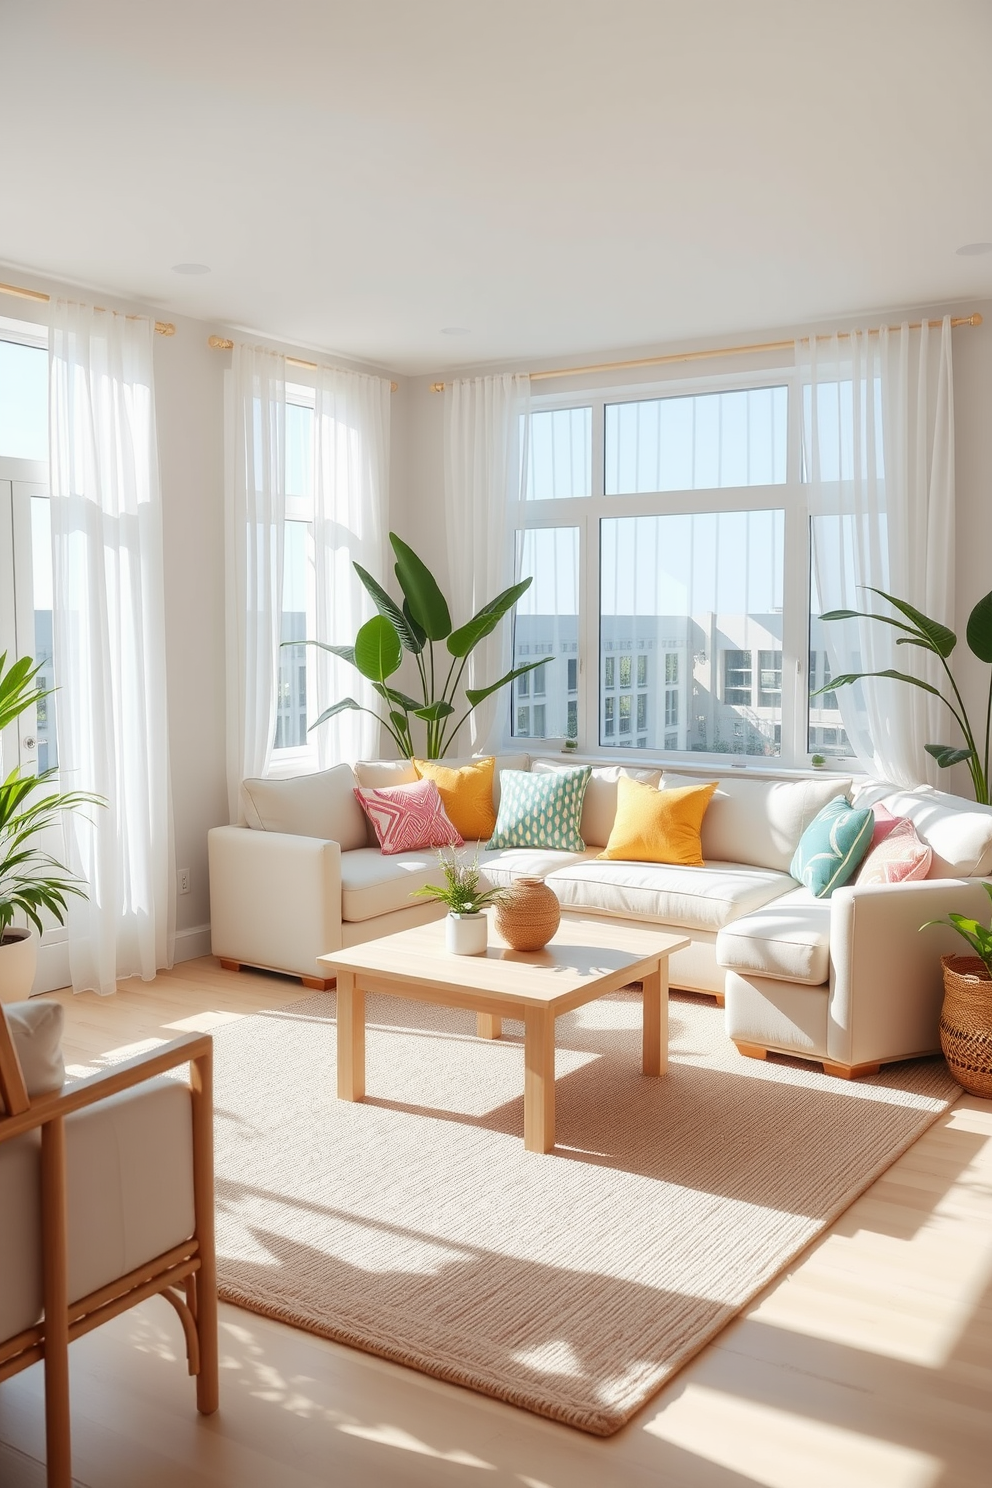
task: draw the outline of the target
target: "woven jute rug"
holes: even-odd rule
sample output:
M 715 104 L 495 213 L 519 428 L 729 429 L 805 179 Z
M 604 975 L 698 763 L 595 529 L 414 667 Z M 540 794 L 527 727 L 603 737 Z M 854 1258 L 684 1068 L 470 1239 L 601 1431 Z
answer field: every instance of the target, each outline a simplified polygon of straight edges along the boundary
M 218 1245 L 222 1296 L 231 1302 L 599 1435 L 612 1434 L 917 1138 L 959 1093 L 940 1060 L 894 1066 L 872 1079 L 848 1083 L 796 1064 L 745 1061 L 725 1037 L 721 1010 L 700 1000 L 672 999 L 670 1073 L 656 1080 L 640 1074 L 640 1000 L 626 990 L 557 1020 L 557 1149 L 546 1157 L 523 1150 L 523 1026 L 508 1022 L 502 1042 L 478 1040 L 469 1014 L 377 996 L 368 1001 L 368 1099 L 355 1105 L 335 1098 L 335 999 L 328 993 L 243 1019 L 216 1033 Z

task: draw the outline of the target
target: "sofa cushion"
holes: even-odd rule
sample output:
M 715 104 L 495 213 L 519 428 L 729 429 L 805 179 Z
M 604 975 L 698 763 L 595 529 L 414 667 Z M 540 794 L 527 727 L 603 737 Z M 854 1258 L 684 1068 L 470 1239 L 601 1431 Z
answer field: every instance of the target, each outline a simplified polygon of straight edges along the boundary
M 643 769 L 614 765 L 602 767 L 593 766 L 584 797 L 580 829 L 581 835 L 587 846 L 605 847 L 609 841 L 617 810 L 618 781 L 621 777 L 637 780 L 658 788 L 661 782 L 661 771 L 657 769 Z M 562 761 L 538 759 L 533 762 L 531 768 L 534 773 L 546 773 L 575 767 Z
M 700 829 L 710 799 L 717 786 L 716 782 L 676 789 L 660 790 L 649 784 L 622 778 L 618 783 L 617 814 L 608 844 L 601 855 L 602 859 L 673 864 L 702 867 L 704 863 L 701 852 Z
M 413 763 L 419 777 L 432 780 L 438 789 L 446 814 L 462 837 L 469 840 L 488 840 L 495 828 L 496 814 L 493 802 L 493 792 L 495 757 L 487 756 L 460 766 L 448 766 L 436 761 L 415 759 Z
M 439 792 L 433 780 L 418 780 L 407 785 L 381 788 L 355 788 L 355 795 L 374 827 L 382 853 L 389 855 L 440 847 L 462 847 L 463 839 L 446 814 Z
M 859 885 L 909 882 L 926 878 L 931 868 L 933 851 L 930 845 L 921 841 L 912 822 L 907 819 L 894 819 L 882 840 L 872 846 L 858 872 L 857 881 Z
M 341 764 L 328 770 L 295 777 L 282 778 L 246 779 L 241 785 L 241 799 L 247 825 L 256 829 L 336 841 L 344 852 L 365 846 L 367 841 L 365 817 L 353 794 L 357 782 L 351 765 Z
M 430 850 L 386 856 L 377 848 L 362 848 L 341 855 L 341 920 L 353 922 L 369 920 L 398 910 L 414 908 L 420 902 L 410 897 L 413 892 L 429 883 L 441 884 L 442 880 L 437 854 Z
M 552 872 L 547 879 L 564 908 L 588 909 L 621 916 L 656 918 L 665 923 L 691 929 L 716 931 L 731 921 L 795 888 L 794 881 L 786 874 L 738 863 L 711 863 L 701 868 L 595 859 L 575 862 Z
M 992 872 L 992 808 L 924 786 L 912 790 L 900 788 L 889 783 L 873 783 L 860 787 L 853 796 L 854 804 L 860 807 L 882 804 L 895 815 L 911 820 L 921 840 L 929 844 L 934 852 L 929 878 L 986 876 Z
M 588 765 L 549 774 L 537 774 L 527 771 L 503 770 L 500 777 L 501 797 L 495 830 L 489 844 L 490 848 L 517 847 L 549 848 L 567 851 L 582 852 L 586 848 L 579 829 L 584 794 L 591 771 Z
M 597 855 L 597 848 L 586 848 L 582 853 L 549 849 L 511 848 L 492 850 L 484 849 L 479 857 L 485 878 L 495 887 L 507 887 L 520 877 L 532 877 L 545 878 L 557 871 L 577 863 L 594 860 Z
M 716 960 L 721 967 L 744 976 L 755 975 L 819 986 L 829 978 L 830 905 L 828 900 L 815 898 L 807 888 L 799 888 L 755 910 L 721 929 L 716 940 Z
M 852 779 L 832 776 L 828 779 L 786 781 L 721 778 L 704 817 L 701 834 L 704 861 L 745 862 L 787 873 L 804 830 L 828 801 L 847 794 Z M 683 787 L 704 782 L 705 778 L 664 772 L 663 787 Z
M 65 1070 L 61 1046 L 64 1012 L 62 1005 L 56 1001 L 38 999 L 25 1002 L 6 1004 L 4 1009 L 13 1044 L 20 1064 L 28 1095 L 31 1099 L 60 1091 L 65 1082 Z M 0 1114 L 6 1109 L 0 1097 Z

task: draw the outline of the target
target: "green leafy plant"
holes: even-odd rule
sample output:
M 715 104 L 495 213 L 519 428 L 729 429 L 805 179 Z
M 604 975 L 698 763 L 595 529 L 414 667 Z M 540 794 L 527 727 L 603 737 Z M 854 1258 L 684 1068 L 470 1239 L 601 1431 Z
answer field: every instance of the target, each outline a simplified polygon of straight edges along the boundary
M 822 768 L 826 763 L 826 758 L 822 754 L 816 753 L 811 756 L 811 763 L 813 767 Z
M 907 683 L 937 697 L 949 710 L 962 732 L 965 746 L 926 744 L 926 750 L 942 769 L 966 761 L 970 772 L 977 802 L 990 805 L 990 725 L 992 721 L 992 673 L 990 677 L 985 722 L 984 748 L 980 750 L 962 696 L 947 662 L 957 644 L 957 636 L 951 629 L 928 617 L 906 602 L 871 586 L 866 587 L 893 606 L 901 617 L 843 609 L 826 612 L 820 618 L 825 621 L 861 617 L 889 625 L 903 632 L 896 640 L 896 644 L 916 647 L 937 656 L 946 675 L 951 697 L 926 681 L 895 669 L 837 675 L 810 696 L 815 696 L 869 677 L 884 677 Z M 967 624 L 966 637 L 970 650 L 983 663 L 992 664 L 992 596 L 992 591 L 980 599 L 972 611 Z
M 413 891 L 411 897 L 426 897 L 445 904 L 449 913 L 462 915 L 475 914 L 488 906 L 499 903 L 505 893 L 502 889 L 480 888 L 481 874 L 477 857 L 467 864 L 457 852 L 440 850 L 437 855 L 444 881 L 443 885 L 430 884 Z
M 17 766 L 0 784 L 0 941 L 19 910 L 39 932 L 43 933 L 42 911 L 48 911 L 60 925 L 65 922 L 68 895 L 86 896 L 85 886 L 39 845 L 39 834 L 58 823 L 61 813 L 85 805 L 104 804 L 100 798 L 80 791 L 64 792 L 49 788 L 58 772 L 51 770 L 38 775 L 26 774 Z M 52 695 L 34 683 L 41 665 L 35 665 L 30 657 L 19 658 L 6 667 L 7 652 L 0 654 L 0 732 L 29 707 Z
M 404 597 L 399 605 L 359 563 L 352 564 L 379 612 L 359 629 L 353 646 L 339 646 L 317 641 L 309 642 L 349 662 L 369 681 L 385 705 L 385 717 L 348 696 L 328 707 L 312 725 L 312 729 L 344 710 L 366 711 L 375 716 L 391 735 L 402 754 L 412 759 L 417 752 L 413 744 L 411 718 L 420 719 L 426 726 L 426 759 L 441 758 L 468 717 L 482 701 L 543 663 L 539 660 L 513 668 L 496 682 L 463 692 L 468 708 L 453 722 L 458 710 L 455 701 L 469 655 L 483 638 L 492 633 L 533 581 L 529 577 L 511 586 L 487 603 L 465 625 L 453 628 L 448 604 L 431 572 L 415 552 L 394 533 L 388 534 L 396 558 L 395 574 Z M 420 700 L 388 684 L 390 678 L 400 669 L 405 651 L 415 660 L 422 695 Z M 435 656 L 435 643 L 444 642 L 447 655 Z
M 988 929 L 976 920 L 951 912 L 944 918 L 927 921 L 919 928 L 922 930 L 934 925 L 950 925 L 966 940 L 983 963 L 991 979 L 992 977 L 992 924 Z M 992 900 L 992 883 L 984 882 L 983 886 Z

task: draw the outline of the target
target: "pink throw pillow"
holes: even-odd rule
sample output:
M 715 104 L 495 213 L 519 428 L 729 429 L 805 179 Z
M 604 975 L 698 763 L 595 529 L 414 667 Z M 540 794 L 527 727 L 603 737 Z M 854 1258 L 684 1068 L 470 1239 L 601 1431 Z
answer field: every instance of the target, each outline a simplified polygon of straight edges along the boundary
M 906 819 L 894 815 L 882 805 L 873 806 L 874 820 L 874 825 L 872 837 L 869 847 L 869 853 L 875 849 L 882 842 L 887 839 L 897 825 Z
M 933 857 L 931 846 L 920 840 L 911 821 L 897 818 L 884 839 L 869 852 L 855 882 L 860 885 L 898 883 L 927 878 Z
M 355 789 L 354 793 L 373 826 L 383 853 L 389 855 L 432 847 L 463 846 L 463 839 L 446 814 L 436 784 L 429 780 L 421 780 L 414 783 L 391 787 Z

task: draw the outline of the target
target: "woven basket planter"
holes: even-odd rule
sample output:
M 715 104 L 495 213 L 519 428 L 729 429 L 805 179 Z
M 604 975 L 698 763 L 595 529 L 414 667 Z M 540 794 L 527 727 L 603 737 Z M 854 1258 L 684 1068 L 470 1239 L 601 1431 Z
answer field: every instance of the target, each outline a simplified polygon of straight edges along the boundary
M 560 905 L 556 895 L 540 878 L 520 878 L 513 883 L 497 904 L 495 919 L 498 932 L 511 948 L 518 951 L 535 951 L 544 947 L 557 930 L 560 922 Z
M 948 1065 L 955 1079 L 968 1093 L 992 1099 L 992 982 L 984 964 L 979 958 L 945 954 L 941 959 L 943 969 L 944 997 L 939 1027 L 941 1046 Z

